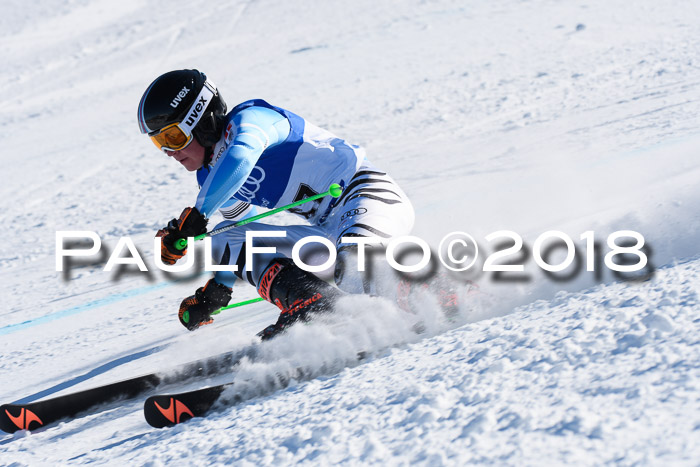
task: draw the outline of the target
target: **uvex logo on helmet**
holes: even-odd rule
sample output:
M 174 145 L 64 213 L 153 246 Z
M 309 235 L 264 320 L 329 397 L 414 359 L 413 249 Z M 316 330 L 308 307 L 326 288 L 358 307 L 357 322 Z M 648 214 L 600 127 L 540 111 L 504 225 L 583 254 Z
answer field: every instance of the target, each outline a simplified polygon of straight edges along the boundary
M 177 94 L 170 104 L 171 107 L 176 108 L 182 100 L 188 93 L 191 90 L 184 86 L 183 86 L 182 90 Z
M 194 125 L 201 112 L 206 108 L 208 101 L 204 96 L 201 96 L 199 100 L 190 113 L 187 118 L 185 123 L 190 126 Z

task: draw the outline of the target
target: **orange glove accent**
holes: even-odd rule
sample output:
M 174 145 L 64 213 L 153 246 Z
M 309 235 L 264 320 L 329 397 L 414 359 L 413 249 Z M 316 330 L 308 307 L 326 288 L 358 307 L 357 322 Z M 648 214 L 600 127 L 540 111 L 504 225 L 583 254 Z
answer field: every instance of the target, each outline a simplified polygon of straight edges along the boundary
M 171 252 L 165 239 L 170 233 L 166 228 L 157 231 L 156 237 L 162 237 L 161 246 L 161 258 L 162 262 L 169 265 L 173 265 L 181 258 L 187 253 L 187 248 L 180 250 L 176 253 Z
M 208 221 L 195 207 L 190 208 L 185 208 L 178 219 L 172 219 L 165 228 L 161 229 L 157 232 L 156 237 L 162 237 L 161 248 L 161 258 L 164 264 L 172 265 L 187 253 L 187 248 L 179 251 L 175 246 L 175 242 L 182 238 L 193 237 L 207 232 L 206 226 Z

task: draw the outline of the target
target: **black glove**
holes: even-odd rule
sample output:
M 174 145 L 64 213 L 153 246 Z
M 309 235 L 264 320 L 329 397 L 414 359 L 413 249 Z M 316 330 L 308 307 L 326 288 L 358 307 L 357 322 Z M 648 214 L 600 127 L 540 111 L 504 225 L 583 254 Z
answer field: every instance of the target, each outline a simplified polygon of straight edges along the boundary
M 208 221 L 195 207 L 190 208 L 185 208 L 178 219 L 172 219 L 165 228 L 158 231 L 156 237 L 162 237 L 161 255 L 162 262 L 167 264 L 172 265 L 186 254 L 187 248 L 179 250 L 175 247 L 175 243 L 182 238 L 194 237 L 207 232 L 206 226 Z
M 256 334 L 264 341 L 271 339 L 277 335 L 285 329 L 281 328 L 274 324 L 270 325 L 263 330 Z
M 262 340 L 269 340 L 285 330 L 297 321 L 307 321 L 307 317 L 308 312 L 306 308 L 296 305 L 303 305 L 304 300 L 297 300 L 291 308 L 283 311 L 278 318 L 277 323 L 270 325 L 257 334 Z
M 205 286 L 198 289 L 193 296 L 188 297 L 184 299 L 180 306 L 178 317 L 181 323 L 189 330 L 194 330 L 201 326 L 212 322 L 211 313 L 228 304 L 231 298 L 232 289 L 217 283 L 214 279 L 210 279 Z

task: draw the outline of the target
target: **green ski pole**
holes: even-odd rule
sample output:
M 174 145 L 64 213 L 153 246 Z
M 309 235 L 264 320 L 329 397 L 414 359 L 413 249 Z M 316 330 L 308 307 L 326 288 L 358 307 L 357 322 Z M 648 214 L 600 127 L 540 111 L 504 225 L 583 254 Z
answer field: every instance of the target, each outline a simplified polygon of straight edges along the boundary
M 212 312 L 211 315 L 216 315 L 220 313 L 225 310 L 243 306 L 246 305 L 259 302 L 265 300 L 261 297 L 251 299 L 232 304 L 218 309 Z M 189 315 L 189 311 L 185 311 L 181 317 L 184 322 L 188 323 L 190 318 Z
M 195 241 L 227 231 L 277 213 L 300 205 L 329 195 L 337 199 L 342 193 L 342 188 L 337 184 L 332 184 L 327 191 L 273 210 L 263 213 L 222 228 L 194 237 Z M 262 297 L 255 298 L 235 303 L 218 309 L 210 314 L 214 315 L 218 314 L 225 310 L 263 301 Z M 180 239 L 174 244 L 177 249 L 182 250 L 187 247 L 187 239 Z M 186 323 L 189 319 L 189 314 L 185 312 L 186 316 L 182 316 Z
M 261 297 L 251 299 L 247 300 L 236 303 L 223 307 L 220 308 L 211 313 L 213 315 L 219 314 L 222 311 L 250 304 L 259 302 L 265 300 Z
M 231 225 L 220 228 L 194 237 L 195 241 L 218 234 L 272 215 L 280 212 L 315 200 L 329 195 L 335 198 L 338 198 L 342 192 L 340 185 L 333 183 L 326 192 L 320 193 L 296 202 L 272 210 L 243 220 Z M 183 238 L 173 243 L 178 250 L 182 250 L 186 248 L 188 243 L 186 238 Z

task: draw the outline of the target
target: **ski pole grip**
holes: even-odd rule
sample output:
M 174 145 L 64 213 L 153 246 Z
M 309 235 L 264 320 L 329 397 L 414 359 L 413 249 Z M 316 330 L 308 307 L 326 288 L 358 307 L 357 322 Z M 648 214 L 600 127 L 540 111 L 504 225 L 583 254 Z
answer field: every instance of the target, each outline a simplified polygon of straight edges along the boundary
M 186 238 L 182 238 L 177 240 L 174 244 L 176 249 L 181 250 L 187 248 L 188 242 Z M 208 236 L 210 234 L 206 233 L 203 233 L 192 238 L 196 241 L 200 240 Z
M 338 198 L 342 193 L 342 189 L 340 185 L 336 183 L 330 185 L 328 192 L 333 198 Z

